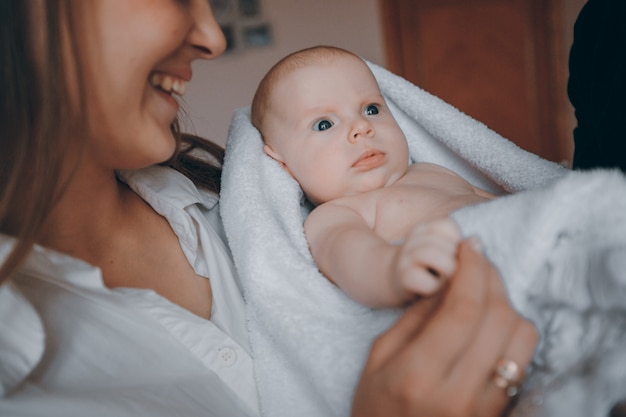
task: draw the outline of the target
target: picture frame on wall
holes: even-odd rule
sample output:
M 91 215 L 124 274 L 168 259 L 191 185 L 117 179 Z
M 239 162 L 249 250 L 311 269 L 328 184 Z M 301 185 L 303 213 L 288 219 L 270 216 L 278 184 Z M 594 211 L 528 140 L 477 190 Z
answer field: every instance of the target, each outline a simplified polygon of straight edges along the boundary
M 227 53 L 242 51 L 248 48 L 253 48 L 271 45 L 273 40 L 271 26 L 263 17 L 262 10 L 261 0 L 209 0 L 216 19 L 223 31 L 227 42 Z
M 218 21 L 231 18 L 232 13 L 234 9 L 233 0 L 210 0 L 210 4 L 215 17 Z
M 260 7 L 259 0 L 239 0 L 239 11 L 242 17 L 255 17 L 259 16 L 260 12 Z

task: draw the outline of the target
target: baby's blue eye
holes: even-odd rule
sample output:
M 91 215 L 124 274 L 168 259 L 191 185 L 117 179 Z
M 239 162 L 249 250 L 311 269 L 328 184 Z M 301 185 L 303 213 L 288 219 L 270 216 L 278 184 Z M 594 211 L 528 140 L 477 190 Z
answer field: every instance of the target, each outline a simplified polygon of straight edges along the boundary
M 373 105 L 368 105 L 365 110 L 365 115 L 375 115 L 379 114 L 379 109 L 377 105 L 375 105 L 371 104 Z
M 313 130 L 318 131 L 323 131 L 328 129 L 332 127 L 334 125 L 329 121 L 324 119 L 317 122 L 313 125 Z

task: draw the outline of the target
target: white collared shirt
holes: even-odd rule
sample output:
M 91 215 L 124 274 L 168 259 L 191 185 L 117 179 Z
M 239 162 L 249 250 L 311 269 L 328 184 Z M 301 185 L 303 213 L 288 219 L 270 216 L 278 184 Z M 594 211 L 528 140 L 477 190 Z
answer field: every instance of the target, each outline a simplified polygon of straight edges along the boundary
M 149 290 L 125 288 L 108 289 L 104 286 L 100 270 L 77 259 L 37 246 L 15 279 L 0 288 L 0 415 L 6 416 L 252 416 L 260 414 L 245 323 L 243 297 L 222 229 L 216 196 L 199 190 L 183 175 L 169 168 L 157 166 L 138 171 L 122 173 L 122 178 L 158 212 L 166 218 L 177 235 L 184 253 L 198 275 L 211 278 L 213 301 L 211 321 L 203 319 Z M 0 234 L 0 263 L 6 258 L 14 242 L 12 238 Z

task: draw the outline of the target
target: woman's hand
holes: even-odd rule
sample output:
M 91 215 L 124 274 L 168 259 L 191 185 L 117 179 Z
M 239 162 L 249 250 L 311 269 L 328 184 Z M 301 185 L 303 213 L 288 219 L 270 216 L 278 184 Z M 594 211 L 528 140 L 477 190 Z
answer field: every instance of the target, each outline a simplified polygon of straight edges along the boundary
M 472 245 L 470 241 L 463 241 L 459 248 L 458 268 L 442 295 L 419 300 L 409 308 L 393 327 L 377 339 L 372 348 L 353 401 L 353 417 L 395 416 L 440 416 L 487 417 L 500 415 L 510 402 L 504 390 L 494 384 L 494 374 L 497 362 L 502 359 L 512 360 L 524 369 L 530 362 L 538 337 L 534 326 L 522 318 L 512 309 L 497 271 Z

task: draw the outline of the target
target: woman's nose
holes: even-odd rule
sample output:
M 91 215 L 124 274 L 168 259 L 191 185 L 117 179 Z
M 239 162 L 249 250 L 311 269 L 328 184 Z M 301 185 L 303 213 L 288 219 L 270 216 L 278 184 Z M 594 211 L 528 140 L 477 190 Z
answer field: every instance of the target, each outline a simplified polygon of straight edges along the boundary
M 372 137 L 374 134 L 374 130 L 370 122 L 364 117 L 360 117 L 353 125 L 349 135 L 349 141 L 352 143 L 356 143 L 357 141 L 366 137 Z
M 194 49 L 198 54 L 200 59 L 212 59 L 217 57 L 225 51 L 226 47 L 226 39 L 220 27 L 215 18 L 208 0 L 192 0 L 192 6 L 190 10 L 191 16 L 193 20 L 193 26 L 188 35 L 187 41 Z

